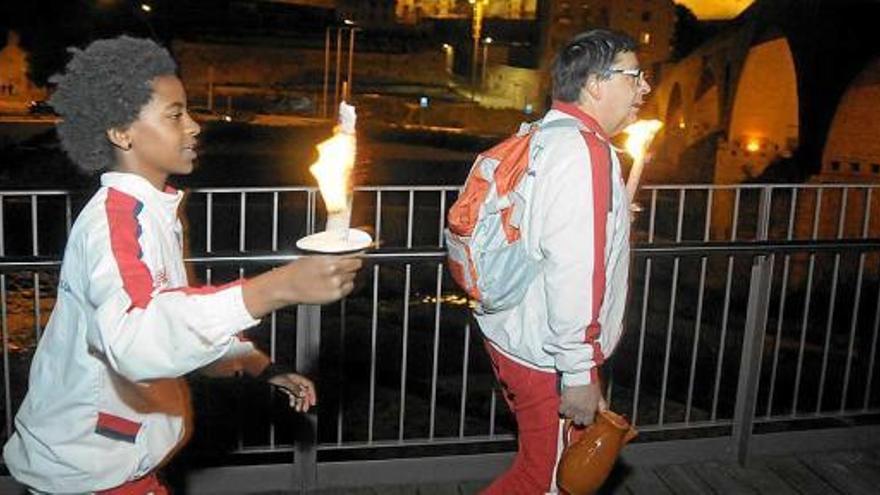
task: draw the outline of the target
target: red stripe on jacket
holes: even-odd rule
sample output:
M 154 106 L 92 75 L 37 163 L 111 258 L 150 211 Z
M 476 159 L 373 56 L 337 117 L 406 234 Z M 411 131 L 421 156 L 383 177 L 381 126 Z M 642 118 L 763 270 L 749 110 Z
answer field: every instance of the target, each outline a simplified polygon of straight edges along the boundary
M 137 216 L 143 207 L 142 203 L 134 198 L 111 187 L 107 194 L 105 205 L 110 234 L 111 250 L 123 283 L 123 287 L 132 302 L 129 310 L 136 308 L 146 308 L 151 299 L 153 284 L 152 276 L 147 266 L 142 259 L 143 254 L 139 241 L 141 229 Z
M 134 442 L 141 427 L 141 423 L 131 421 L 121 417 L 106 413 L 99 412 L 96 427 L 96 432 L 122 440 Z
M 593 274 L 591 283 L 593 296 L 591 312 L 592 317 L 585 333 L 585 342 L 591 346 L 593 351 L 593 360 L 596 365 L 591 371 L 592 382 L 595 383 L 598 379 L 597 369 L 605 360 L 599 341 L 601 330 L 599 319 L 600 310 L 604 300 L 606 280 L 605 260 L 604 256 L 607 239 L 606 222 L 611 198 L 610 184 L 611 174 L 610 149 L 608 144 L 591 132 L 581 132 L 587 145 L 590 157 L 593 197 L 594 253 Z

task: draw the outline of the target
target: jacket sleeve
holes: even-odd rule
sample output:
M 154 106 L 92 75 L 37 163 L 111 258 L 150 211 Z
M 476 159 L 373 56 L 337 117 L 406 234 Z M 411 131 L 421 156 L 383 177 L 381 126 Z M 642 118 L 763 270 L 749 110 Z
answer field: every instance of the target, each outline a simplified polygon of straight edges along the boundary
M 163 291 L 155 290 L 150 270 L 143 258 L 141 231 L 135 216 L 128 213 L 120 214 L 108 207 L 106 224 L 97 225 L 86 234 L 87 301 L 94 307 L 94 321 L 88 325 L 87 339 L 89 347 L 105 356 L 111 367 L 121 375 L 132 381 L 177 377 L 209 364 L 229 352 L 237 340 L 235 334 L 258 323 L 245 309 L 240 282 L 218 287 L 184 287 Z
M 602 191 L 597 191 L 596 184 L 607 184 L 607 176 L 594 178 L 594 170 L 584 147 L 566 147 L 552 157 L 556 174 L 549 178 L 547 191 L 539 200 L 545 201 L 540 238 L 540 246 L 544 260 L 543 276 L 548 321 L 552 336 L 544 345 L 544 350 L 553 356 L 564 386 L 584 385 L 598 381 L 597 368 L 604 360 L 600 343 L 599 313 L 604 292 L 604 239 L 597 239 L 597 227 L 604 234 L 607 205 L 603 203 Z

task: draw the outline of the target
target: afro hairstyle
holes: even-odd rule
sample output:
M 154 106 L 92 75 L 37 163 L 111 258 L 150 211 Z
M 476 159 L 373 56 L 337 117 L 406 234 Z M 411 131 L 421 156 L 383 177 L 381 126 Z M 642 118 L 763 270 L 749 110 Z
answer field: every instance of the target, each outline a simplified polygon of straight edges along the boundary
M 83 50 L 69 47 L 72 56 L 63 73 L 53 76 L 49 81 L 58 85 L 49 102 L 61 118 L 57 128 L 62 147 L 74 163 L 83 171 L 94 172 L 113 167 L 115 160 L 114 148 L 107 136 L 107 129 L 126 128 L 138 118 L 140 111 L 152 98 L 152 82 L 157 77 L 177 74 L 177 66 L 167 50 L 152 40 L 121 36 L 116 38 L 93 41 Z

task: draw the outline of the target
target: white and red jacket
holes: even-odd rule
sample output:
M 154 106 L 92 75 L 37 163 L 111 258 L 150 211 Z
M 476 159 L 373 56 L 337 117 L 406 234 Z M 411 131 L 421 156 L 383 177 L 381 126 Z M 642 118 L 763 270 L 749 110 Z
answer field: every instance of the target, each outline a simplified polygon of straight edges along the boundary
M 140 477 L 155 469 L 187 437 L 191 412 L 188 389 L 181 376 L 225 357 L 229 358 L 253 351 L 253 346 L 238 339 L 235 334 L 258 323 L 245 308 L 240 284 L 196 289 L 189 288 L 182 256 L 182 228 L 176 212 L 184 194 L 174 190 L 160 191 L 139 175 L 109 172 L 101 177 L 102 186 L 83 209 L 73 226 L 64 255 L 55 307 L 36 351 L 30 371 L 29 389 L 15 419 L 16 430 L 4 447 L 3 458 L 14 478 L 41 492 L 82 493 L 108 489 Z
M 524 215 L 521 231 L 529 253 L 541 263 L 540 272 L 530 285 L 523 300 L 514 308 L 499 313 L 475 315 L 484 335 L 499 351 L 523 365 L 561 374 L 564 386 L 589 384 L 597 380 L 597 369 L 612 352 L 620 337 L 628 285 L 630 204 L 622 176 L 619 161 L 606 136 L 596 121 L 573 104 L 556 102 L 543 121 L 577 118 L 584 128 L 559 127 L 543 136 L 543 149 L 531 167 L 535 174 L 533 196 Z

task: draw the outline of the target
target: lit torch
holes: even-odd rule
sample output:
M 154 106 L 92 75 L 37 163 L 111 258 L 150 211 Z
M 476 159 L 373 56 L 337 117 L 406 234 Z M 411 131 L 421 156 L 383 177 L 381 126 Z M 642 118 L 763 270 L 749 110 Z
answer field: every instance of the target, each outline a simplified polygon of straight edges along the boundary
M 342 240 L 347 240 L 351 211 L 351 174 L 355 161 L 356 142 L 355 131 L 356 115 L 354 107 L 342 101 L 339 108 L 339 124 L 335 127 L 333 136 L 317 145 L 319 159 L 308 168 L 318 182 L 319 188 L 327 210 L 327 220 L 326 231 L 333 233 Z
M 350 228 L 352 201 L 352 188 L 351 177 L 355 162 L 356 142 L 355 131 L 356 117 L 355 108 L 344 101 L 340 103 L 338 124 L 334 127 L 333 136 L 317 145 L 319 159 L 308 168 L 316 179 L 327 211 L 327 220 L 325 231 L 299 240 L 296 244 L 303 249 L 324 252 L 341 252 L 362 249 L 370 244 L 372 240 L 369 235 L 362 231 Z
M 647 149 L 656 134 L 664 124 L 658 120 L 639 120 L 626 127 L 623 132 L 628 136 L 625 143 L 625 148 L 627 152 L 633 159 L 633 164 L 627 182 L 627 191 L 631 201 L 633 201 L 637 190 L 647 154 Z

